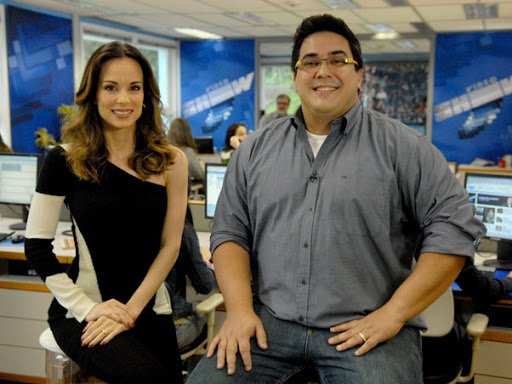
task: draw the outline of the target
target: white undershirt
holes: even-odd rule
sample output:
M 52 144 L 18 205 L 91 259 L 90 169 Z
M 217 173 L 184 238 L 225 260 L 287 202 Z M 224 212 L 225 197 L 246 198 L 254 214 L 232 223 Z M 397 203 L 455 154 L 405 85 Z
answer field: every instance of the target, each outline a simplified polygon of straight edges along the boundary
M 306 131 L 308 136 L 308 140 L 312 149 L 313 154 L 315 159 L 321 147 L 328 135 L 319 135 L 313 134 L 308 131 Z

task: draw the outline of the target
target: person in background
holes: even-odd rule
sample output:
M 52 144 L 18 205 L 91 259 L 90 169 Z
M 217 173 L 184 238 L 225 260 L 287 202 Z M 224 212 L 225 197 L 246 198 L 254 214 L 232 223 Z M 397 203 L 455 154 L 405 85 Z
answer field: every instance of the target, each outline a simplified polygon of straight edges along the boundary
M 239 147 L 242 141 L 248 136 L 248 132 L 246 126 L 241 123 L 233 123 L 228 126 L 225 139 L 225 146 L 221 152 L 221 163 L 228 163 L 235 150 Z
M 364 107 L 358 99 L 363 80 L 363 58 L 359 41 L 343 20 L 326 14 L 307 17 L 296 30 L 291 62 L 296 90 L 302 104 L 294 115 L 273 121 L 267 128 L 252 133 L 234 154 L 229 164 L 215 214 L 210 242 L 217 282 L 225 300 L 226 318 L 208 351 L 192 373 L 188 383 L 284 383 L 312 368 L 317 371 L 321 383 L 372 383 L 387 384 L 423 382 L 420 329 L 425 325 L 418 315 L 449 287 L 462 269 L 466 259 L 474 257 L 475 245 L 485 233 L 485 226 L 475 218 L 465 190 L 448 167 L 445 159 L 427 138 L 396 120 Z M 415 264 L 415 250 L 420 256 Z
M 2 137 L 0 133 L 0 152 L 13 152 L 11 148 L 4 142 Z
M 188 211 L 183 234 L 181 246 L 178 258 L 174 267 L 165 281 L 168 290 L 171 297 L 173 311 L 172 315 L 176 326 L 176 331 L 179 349 L 183 349 L 196 341 L 200 335 L 206 323 L 206 319 L 196 314 L 193 309 L 192 305 L 187 299 L 187 275 L 192 286 L 198 294 L 209 294 L 216 286 L 215 278 L 212 265 L 208 261 L 204 259 L 201 253 L 198 237 L 193 225 L 191 213 Z
M 288 111 L 290 104 L 290 97 L 285 94 L 279 94 L 276 99 L 276 111 L 268 114 L 263 115 L 263 116 L 260 120 L 259 124 L 259 128 L 262 128 L 269 124 L 273 120 L 283 117 L 288 116 Z
M 98 48 L 88 60 L 75 100 L 77 112 L 63 127 L 62 137 L 65 144 L 57 146 L 48 153 L 41 171 L 28 218 L 25 246 L 25 254 L 55 298 L 49 309 L 49 324 L 58 345 L 74 361 L 89 374 L 110 383 L 182 383 L 182 373 L 170 301 L 164 282 L 177 258 L 183 231 L 187 201 L 187 158 L 183 152 L 169 144 L 162 127 L 160 93 L 150 64 L 137 48 L 122 42 L 110 42 Z M 65 202 L 71 214 L 77 255 L 68 269 L 59 264 L 52 247 L 61 207 Z
M 496 279 L 482 272 L 469 260 L 467 260 L 463 269 L 456 279 L 456 283 L 459 285 L 463 292 L 472 298 L 478 311 L 485 311 L 489 305 L 496 302 L 501 299 L 505 298 L 508 293 L 512 292 L 512 270 L 502 279 Z
M 189 176 L 193 182 L 199 183 L 203 183 L 205 174 L 204 165 L 197 157 L 197 148 L 191 132 L 191 128 L 187 120 L 181 118 L 177 118 L 172 121 L 168 134 L 168 138 L 172 144 L 178 147 L 186 154 L 188 161 Z

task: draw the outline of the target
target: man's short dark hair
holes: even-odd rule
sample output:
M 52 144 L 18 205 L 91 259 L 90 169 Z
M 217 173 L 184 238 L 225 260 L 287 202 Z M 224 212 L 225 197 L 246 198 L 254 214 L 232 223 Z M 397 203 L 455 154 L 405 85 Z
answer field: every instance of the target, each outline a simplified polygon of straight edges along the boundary
M 354 59 L 357 61 L 356 70 L 360 69 L 363 65 L 363 61 L 361 49 L 359 41 L 344 21 L 329 14 L 311 16 L 303 20 L 302 22 L 296 30 L 294 37 L 294 41 L 292 53 L 291 65 L 292 71 L 296 74 L 295 64 L 299 59 L 299 54 L 303 41 L 309 36 L 318 32 L 333 32 L 347 39 Z
M 283 98 L 286 98 L 290 104 L 291 99 L 290 98 L 287 94 L 280 94 L 276 97 L 276 101 Z

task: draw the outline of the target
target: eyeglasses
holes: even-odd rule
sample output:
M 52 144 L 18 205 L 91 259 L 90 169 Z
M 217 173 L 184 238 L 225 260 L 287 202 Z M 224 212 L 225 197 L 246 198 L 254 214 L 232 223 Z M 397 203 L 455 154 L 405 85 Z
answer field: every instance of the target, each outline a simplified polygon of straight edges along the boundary
M 327 65 L 333 69 L 338 69 L 348 64 L 358 65 L 358 62 L 352 58 L 348 58 L 340 55 L 333 55 L 326 58 L 316 57 L 315 56 L 299 59 L 295 65 L 295 69 L 302 69 L 306 71 L 311 71 L 319 69 L 322 61 L 326 61 Z

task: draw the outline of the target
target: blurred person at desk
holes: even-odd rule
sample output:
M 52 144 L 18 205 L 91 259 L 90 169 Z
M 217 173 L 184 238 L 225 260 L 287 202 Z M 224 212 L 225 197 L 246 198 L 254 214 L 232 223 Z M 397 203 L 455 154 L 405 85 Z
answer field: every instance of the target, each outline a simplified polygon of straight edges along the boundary
M 276 97 L 276 111 L 268 114 L 263 115 L 259 123 L 259 128 L 262 128 L 269 124 L 273 120 L 283 117 L 288 116 L 288 111 L 290 104 L 290 97 L 285 94 L 281 94 Z
M 291 62 L 296 90 L 303 104 L 294 115 L 276 121 L 250 135 L 234 154 L 229 164 L 216 210 L 210 241 L 217 281 L 225 300 L 227 317 L 207 353 L 192 373 L 188 383 L 284 383 L 299 376 L 310 367 L 317 370 L 321 383 L 372 383 L 387 384 L 423 382 L 420 329 L 425 325 L 418 315 L 450 286 L 468 258 L 472 258 L 485 227 L 475 219 L 465 191 L 448 167 L 445 159 L 427 138 L 402 124 L 362 105 L 359 98 L 363 80 L 363 58 L 359 42 L 343 20 L 329 15 L 307 17 L 296 30 Z M 416 248 L 420 255 L 413 269 Z
M 221 152 L 221 163 L 227 164 L 230 160 L 232 156 L 235 151 L 240 145 L 243 140 L 248 136 L 247 128 L 244 124 L 240 123 L 232 123 L 228 128 L 226 132 L 225 142 L 225 146 Z
M 187 277 L 189 278 L 192 286 L 198 294 L 209 294 L 216 286 L 215 278 L 212 265 L 209 260 L 204 259 L 200 249 L 198 237 L 193 225 L 191 214 L 188 211 L 183 234 L 179 255 L 175 265 L 166 279 L 166 286 L 171 297 L 173 311 L 172 315 L 176 326 L 176 330 L 179 348 L 183 349 L 196 341 L 203 331 L 206 321 L 205 317 L 200 317 L 193 309 L 193 305 L 187 300 Z
M 149 62 L 136 47 L 120 42 L 112 42 L 99 47 L 88 60 L 76 98 L 76 112 L 63 128 L 63 145 L 50 150 L 42 168 L 28 218 L 25 250 L 27 257 L 55 297 L 49 309 L 49 324 L 57 343 L 66 354 L 89 374 L 109 383 L 182 383 L 181 363 L 171 311 L 171 305 L 164 281 L 176 260 L 180 247 L 187 203 L 187 159 L 183 152 L 169 144 L 162 127 L 160 93 Z M 68 206 L 72 219 L 77 255 L 68 270 L 58 263 L 51 246 L 63 201 Z
M 189 176 L 193 183 L 203 183 L 205 175 L 204 164 L 199 159 L 197 155 L 197 148 L 191 132 L 191 128 L 187 120 L 181 118 L 177 118 L 172 121 L 168 134 L 168 138 L 172 144 L 178 147 L 186 154 L 188 161 Z

